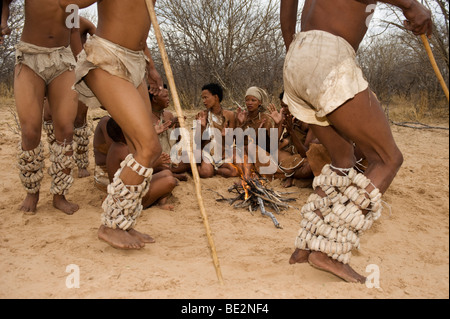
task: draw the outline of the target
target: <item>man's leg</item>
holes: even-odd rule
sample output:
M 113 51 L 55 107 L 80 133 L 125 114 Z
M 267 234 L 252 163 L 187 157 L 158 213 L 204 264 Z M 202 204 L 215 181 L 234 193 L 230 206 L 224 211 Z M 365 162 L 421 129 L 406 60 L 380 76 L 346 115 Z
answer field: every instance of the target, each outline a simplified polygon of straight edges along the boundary
M 44 110 L 43 119 L 44 123 L 43 124 L 43 128 L 47 135 L 47 141 L 49 146 L 53 144 L 55 141 L 54 129 L 52 117 L 49 103 L 47 98 L 45 98 L 44 103 Z
M 225 163 L 217 170 L 217 174 L 223 177 L 228 178 L 239 177 L 239 173 L 235 166 L 231 165 L 233 164 Z
M 40 183 L 43 177 L 42 171 L 44 158 L 39 154 L 43 151 L 40 150 L 42 123 L 42 116 L 45 91 L 45 82 L 29 68 L 24 65 L 18 65 L 15 70 L 14 89 L 16 105 L 19 120 L 21 129 L 22 140 L 19 149 L 19 157 L 25 159 L 23 163 L 19 160 L 20 173 L 21 179 L 28 194 L 19 209 L 27 213 L 35 213 L 39 199 L 39 195 Z M 24 180 L 27 178 L 35 180 L 28 182 Z M 31 167 L 26 166 L 31 165 Z
M 88 169 L 89 163 L 89 150 L 90 136 L 92 135 L 92 131 L 87 122 L 87 115 L 88 109 L 86 105 L 82 102 L 78 100 L 78 109 L 77 114 L 74 125 L 74 138 L 77 144 L 77 148 L 75 151 L 75 156 L 76 164 L 78 168 L 78 177 L 82 178 L 90 176 Z
M 360 145 L 369 162 L 370 170 L 366 170 L 367 185 L 359 190 L 366 194 L 384 193 L 391 183 L 402 163 L 402 156 L 395 143 L 388 123 L 380 105 L 374 96 L 366 91 L 359 94 L 330 115 L 329 119 L 335 126 L 329 127 L 310 126 L 312 130 L 327 149 L 331 157 L 333 166 L 341 169 L 336 172 L 340 175 L 355 165 L 356 161 L 354 153 L 353 141 Z M 348 265 L 333 259 L 328 255 L 320 251 L 309 252 L 305 250 L 297 249 L 291 257 L 290 263 L 309 261 L 313 266 L 330 272 L 349 282 L 364 282 L 365 278 L 357 273 Z M 316 192 L 322 199 L 328 196 L 321 187 L 316 187 Z M 316 209 L 315 213 L 322 219 L 324 219 L 320 211 Z M 330 186 L 327 191 L 330 195 L 333 190 Z M 361 212 L 368 213 L 361 208 Z
M 52 165 L 49 170 L 53 178 L 51 191 L 54 195 L 53 200 L 54 207 L 69 215 L 74 213 L 80 208 L 77 204 L 69 202 L 65 196 L 68 192 L 73 182 L 72 172 L 73 166 L 73 137 L 74 123 L 77 112 L 77 93 L 70 88 L 75 81 L 75 76 L 74 71 L 66 71 L 51 82 L 48 87 L 48 98 L 53 121 L 55 140 L 52 146 Z
M 142 95 L 130 82 L 111 75 L 100 69 L 94 69 L 84 78 L 88 85 L 122 129 L 127 139 L 130 149 L 134 150 L 133 155 L 133 159 L 138 165 L 131 166 L 141 166 L 143 172 L 148 175 L 148 169 L 143 169 L 152 167 L 155 162 L 161 155 L 161 148 L 150 115 L 148 93 L 145 101 Z M 143 247 L 145 241 L 137 236 L 133 236 L 135 230 L 124 227 L 123 228 L 117 227 L 115 228 L 102 224 L 99 229 L 99 238 L 107 242 L 114 247 L 124 249 L 139 249 Z M 117 177 L 118 184 L 122 183 L 128 188 L 134 185 L 141 190 L 135 201 L 142 201 L 142 198 L 148 190 L 149 183 L 148 178 L 139 174 L 129 166 L 125 166 Z M 111 213 L 105 208 L 104 217 L 109 218 L 112 216 L 105 216 Z M 118 216 L 123 216 L 124 212 L 117 208 Z M 136 219 L 140 212 L 136 211 L 136 216 L 132 216 Z M 120 194 L 109 195 L 113 196 L 120 197 Z M 140 203 L 131 203 L 134 204 L 140 205 Z
M 337 165 L 342 165 L 336 167 L 352 167 L 355 161 L 354 158 L 352 145 L 348 140 L 344 138 L 331 126 L 323 127 L 315 125 L 310 125 L 310 128 L 321 142 L 327 148 L 329 152 L 335 154 L 335 160 L 339 162 L 332 162 Z M 297 248 L 289 260 L 290 264 L 301 263 L 307 262 L 310 254 L 310 250 L 301 250 Z M 326 195 L 320 188 L 316 188 L 315 193 L 322 197 L 326 197 Z M 317 209 L 316 214 L 323 219 L 321 212 Z
M 318 269 L 330 272 L 348 282 L 358 282 L 363 283 L 365 282 L 365 278 L 357 273 L 348 265 L 333 259 L 323 252 L 317 251 L 311 251 L 308 246 L 308 250 L 302 250 L 297 248 L 292 255 L 289 262 L 292 264 L 308 262 Z M 322 127 L 314 125 L 309 125 L 319 139 L 325 146 L 331 155 L 334 166 L 341 168 L 348 168 L 353 167 L 356 162 L 354 155 L 352 143 L 345 138 L 344 138 L 332 127 Z M 326 199 L 327 195 L 321 187 L 317 187 L 314 192 L 321 197 Z M 319 209 L 314 212 L 323 220 L 325 219 Z
M 383 110 L 378 100 L 370 90 L 366 90 L 327 117 L 341 135 L 346 136 L 357 145 L 366 157 L 368 163 L 368 167 L 364 175 L 384 194 L 391 184 L 403 162 L 403 157 L 393 137 L 389 123 Z M 337 157 L 330 153 L 331 157 Z
M 89 165 L 89 138 L 92 134 L 92 130 L 87 124 L 87 113 L 88 109 L 86 105 L 79 101 L 77 114 L 74 125 L 74 137 L 77 147 L 75 151 L 75 159 L 78 170 L 78 178 L 83 178 L 91 175 L 87 169 Z M 49 145 L 52 145 L 55 141 L 54 127 L 49 104 L 47 99 L 45 99 L 44 106 L 44 124 L 43 128 L 47 135 L 47 140 Z
M 152 179 L 152 182 L 148 193 L 143 199 L 143 205 L 144 209 L 148 208 L 157 203 L 162 209 L 169 210 L 173 210 L 173 205 L 166 205 L 167 198 L 171 195 L 173 190 L 178 184 L 177 180 L 169 170 L 164 170 L 156 173 Z
M 94 132 L 93 142 L 94 150 L 95 165 L 102 166 L 106 165 L 106 158 L 109 146 L 111 142 L 109 142 L 110 139 L 106 131 L 106 125 L 110 118 L 109 116 L 103 116 L 98 122 L 96 128 Z
M 215 170 L 213 164 L 212 164 L 207 160 L 203 160 L 200 165 L 197 165 L 200 178 L 205 179 L 211 178 L 214 177 L 215 173 Z

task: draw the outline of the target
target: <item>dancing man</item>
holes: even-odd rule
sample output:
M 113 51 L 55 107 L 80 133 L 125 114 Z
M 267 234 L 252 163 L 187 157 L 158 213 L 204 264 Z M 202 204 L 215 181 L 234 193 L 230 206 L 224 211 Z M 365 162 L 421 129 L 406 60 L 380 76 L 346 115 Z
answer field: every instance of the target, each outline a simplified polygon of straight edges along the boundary
M 146 42 L 151 24 L 145 0 L 104 0 L 100 1 L 90 0 L 58 0 L 63 8 L 71 4 L 77 5 L 81 8 L 85 8 L 97 2 L 98 14 L 99 19 L 96 34 L 87 40 L 77 62 L 75 88 L 79 95 L 79 99 L 89 107 L 104 107 L 123 130 L 131 154 L 123 161 L 112 182 L 108 187 L 108 195 L 103 204 L 102 220 L 98 232 L 98 237 L 117 249 L 139 249 L 144 247 L 146 243 L 153 243 L 155 239 L 134 229 L 143 209 L 142 198 L 148 193 L 153 172 L 152 167 L 161 154 L 161 147 L 151 119 L 151 104 L 146 80 L 148 81 L 153 94 L 158 94 L 163 88 L 162 80 L 154 68 Z
M 43 178 L 44 156 L 44 150 L 41 138 L 44 97 L 48 99 L 53 117 L 55 142 L 51 146 L 51 166 L 48 171 L 52 177 L 51 193 L 53 194 L 53 206 L 69 215 L 75 212 L 80 208 L 77 204 L 69 202 L 65 197 L 73 183 L 72 170 L 74 163 L 73 155 L 74 149 L 73 135 L 74 131 L 74 123 L 77 112 L 77 93 L 70 89 L 75 80 L 75 70 L 76 62 L 70 47 L 71 30 L 64 24 L 67 14 L 54 0 L 31 1 L 25 0 L 25 22 L 20 42 L 16 45 L 16 62 L 14 84 L 15 101 L 21 129 L 22 140 L 19 146 L 19 160 L 20 178 L 27 192 L 27 196 L 19 209 L 27 213 L 35 213 L 38 202 L 41 182 Z
M 306 0 L 303 9 L 300 33 L 296 34 L 298 0 L 281 0 L 281 20 L 283 36 L 288 50 L 284 66 L 285 102 L 294 116 L 309 124 L 315 135 L 327 149 L 333 163 L 324 167 L 322 174 L 315 179 L 313 185 L 315 190 L 302 210 L 301 228 L 296 241 L 296 249 L 290 260 L 290 264 L 308 262 L 315 267 L 332 273 L 349 282 L 365 282 L 365 278 L 352 269 L 349 265 L 352 250 L 359 247 L 360 235 L 371 227 L 373 222 L 379 218 L 382 210 L 381 197 L 389 187 L 403 163 L 403 157 L 395 142 L 387 119 L 379 102 L 371 91 L 356 61 L 356 52 L 368 28 L 366 24 L 371 13 L 370 7 L 375 5 L 377 1 L 337 0 Z M 423 34 L 432 35 L 431 12 L 415 0 L 392 0 L 382 2 L 395 5 L 402 9 L 406 18 L 405 27 L 417 35 Z M 354 144 L 358 145 L 367 158 L 368 166 L 364 174 L 355 168 Z

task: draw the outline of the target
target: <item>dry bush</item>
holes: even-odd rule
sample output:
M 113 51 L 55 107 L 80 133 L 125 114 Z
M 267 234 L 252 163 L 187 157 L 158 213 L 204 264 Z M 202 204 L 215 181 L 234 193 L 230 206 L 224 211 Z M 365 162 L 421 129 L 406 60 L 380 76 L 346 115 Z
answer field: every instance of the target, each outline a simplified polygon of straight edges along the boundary
M 7 99 L 9 99 L 14 97 L 14 91 L 12 86 L 8 85 L 5 83 L 0 83 L 0 97 Z
M 397 122 L 420 122 L 426 124 L 439 124 L 448 127 L 449 123 L 449 109 L 446 100 L 442 100 L 431 108 L 425 93 L 418 93 L 413 96 L 407 97 L 397 95 L 392 98 L 388 111 L 390 120 Z

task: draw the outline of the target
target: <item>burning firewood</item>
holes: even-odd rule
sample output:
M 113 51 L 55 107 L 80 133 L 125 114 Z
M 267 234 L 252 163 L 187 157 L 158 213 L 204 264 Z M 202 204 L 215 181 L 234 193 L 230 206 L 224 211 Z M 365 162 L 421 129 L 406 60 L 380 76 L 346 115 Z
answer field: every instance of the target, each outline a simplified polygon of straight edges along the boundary
M 256 212 L 259 208 L 262 214 L 262 215 L 270 217 L 277 228 L 282 229 L 282 227 L 272 212 L 268 211 L 267 208 L 273 209 L 274 213 L 280 214 L 284 210 L 291 208 L 298 209 L 288 204 L 289 203 L 297 200 L 294 198 L 284 198 L 283 195 L 290 194 L 293 193 L 280 193 L 268 188 L 265 185 L 269 183 L 266 179 L 253 173 L 251 178 L 247 178 L 241 175 L 241 183 L 236 183 L 227 190 L 231 193 L 236 193 L 238 197 L 228 199 L 219 194 L 222 198 L 216 200 L 220 202 L 227 201 L 232 206 L 237 209 L 240 208 L 245 208 L 252 212 Z

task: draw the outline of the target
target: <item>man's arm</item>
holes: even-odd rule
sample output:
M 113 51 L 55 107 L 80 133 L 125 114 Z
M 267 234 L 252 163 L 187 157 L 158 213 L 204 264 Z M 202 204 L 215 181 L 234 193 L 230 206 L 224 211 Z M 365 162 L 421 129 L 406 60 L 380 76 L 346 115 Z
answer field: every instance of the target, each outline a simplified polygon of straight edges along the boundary
M 95 34 L 96 32 L 96 27 L 92 22 L 87 19 L 83 17 L 80 17 L 80 34 L 90 34 L 91 36 Z
M 289 47 L 293 39 L 296 32 L 297 17 L 298 7 L 298 0 L 281 0 L 280 12 L 281 26 L 283 36 L 284 40 L 287 50 L 289 50 Z
M 72 28 L 71 31 L 71 35 L 70 46 L 73 54 L 76 59 L 78 55 L 83 49 L 82 41 L 81 40 L 80 29 L 74 28 Z
M 228 124 L 227 128 L 231 129 L 235 129 L 236 127 L 236 122 L 235 113 L 231 111 L 224 111 L 224 116 L 226 113 L 226 117 Z
M 3 30 L 8 28 L 8 21 L 10 13 L 10 9 L 9 7 L 11 3 L 14 0 L 2 0 L 2 7 L 0 20 L 1 24 L 1 28 L 2 32 Z
M 156 69 L 149 49 L 146 45 L 146 47 L 144 50 L 145 55 L 147 56 L 149 60 L 147 64 L 148 85 L 149 83 L 150 87 L 150 88 L 149 92 L 154 95 L 157 96 L 163 89 L 163 81 L 158 71 Z
M 8 21 L 10 13 L 9 5 L 14 0 L 2 0 L 1 6 L 0 23 L 0 45 L 3 44 L 4 38 L 4 36 L 8 35 L 12 32 L 8 26 Z
M 87 35 L 87 34 L 94 35 L 96 31 L 96 26 L 86 18 L 80 17 L 80 27 L 79 29 L 73 28 L 71 31 L 71 48 L 73 53 L 76 58 L 83 49 L 84 41 L 86 41 Z
M 416 0 L 385 0 L 381 2 L 394 5 L 400 8 L 407 20 L 404 23 L 405 28 L 410 31 L 417 35 L 427 34 L 426 35 L 431 37 L 433 26 L 431 17 L 431 11 L 424 6 Z

